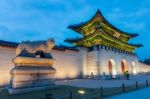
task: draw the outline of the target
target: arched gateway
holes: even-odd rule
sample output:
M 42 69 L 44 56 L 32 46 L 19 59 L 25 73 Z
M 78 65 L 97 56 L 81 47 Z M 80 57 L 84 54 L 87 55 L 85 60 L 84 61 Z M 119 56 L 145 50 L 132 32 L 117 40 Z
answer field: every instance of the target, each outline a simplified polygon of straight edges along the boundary
M 128 64 L 126 60 L 124 58 L 121 62 L 121 64 L 122 74 L 124 74 L 127 70 L 128 72 Z
M 108 66 L 109 74 L 112 74 L 112 63 L 113 62 L 109 61 Z
M 116 64 L 114 60 L 112 59 L 110 59 L 108 63 L 108 71 L 110 75 L 116 75 Z

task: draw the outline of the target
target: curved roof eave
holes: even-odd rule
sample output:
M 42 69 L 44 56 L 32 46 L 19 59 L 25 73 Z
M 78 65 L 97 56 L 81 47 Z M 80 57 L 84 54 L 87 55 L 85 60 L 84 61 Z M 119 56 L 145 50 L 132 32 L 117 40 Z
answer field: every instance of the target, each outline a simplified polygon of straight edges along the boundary
M 95 15 L 89 20 L 85 22 L 81 22 L 80 24 L 70 25 L 67 27 L 74 30 L 77 32 L 79 32 L 75 30 L 78 29 L 78 28 L 87 24 L 91 21 L 98 15 L 100 16 L 104 23 L 110 27 L 111 28 L 119 32 L 132 38 L 140 35 L 136 33 L 128 33 L 121 30 L 117 28 L 108 22 L 102 14 L 100 10 L 98 9 Z
M 65 42 L 72 43 L 74 43 L 82 41 L 86 39 L 87 38 L 88 38 L 95 35 L 95 33 L 93 33 L 87 36 L 86 37 L 86 38 L 85 37 L 83 38 L 70 39 L 66 39 Z M 141 44 L 133 44 L 122 42 L 122 43 L 132 46 L 139 48 L 139 47 L 143 47 L 143 45 Z

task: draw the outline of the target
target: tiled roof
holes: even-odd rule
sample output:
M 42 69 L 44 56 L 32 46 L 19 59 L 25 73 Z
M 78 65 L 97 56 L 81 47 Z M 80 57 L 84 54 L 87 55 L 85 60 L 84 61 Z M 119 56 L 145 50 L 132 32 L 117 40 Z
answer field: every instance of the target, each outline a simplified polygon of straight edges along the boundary
M 0 46 L 3 46 L 14 47 L 14 48 L 18 46 L 19 43 L 12 42 L 0 40 Z
M 81 27 L 82 26 L 86 25 L 86 24 L 92 20 L 93 20 L 98 14 L 100 18 L 101 16 L 101 18 L 105 24 L 106 24 L 113 29 L 119 32 L 130 36 L 133 37 L 139 36 L 139 34 L 135 33 L 128 33 L 121 30 L 117 28 L 107 21 L 103 15 L 102 14 L 100 10 L 98 9 L 95 15 L 89 20 L 85 22 L 81 22 L 80 24 L 69 25 L 68 28 L 73 29 L 73 30 Z
M 65 42 L 69 42 L 69 43 L 75 43 L 75 42 L 79 42 L 85 40 L 91 37 L 93 37 L 94 35 L 96 35 L 96 32 L 89 35 L 83 38 L 73 38 L 73 39 L 66 39 Z M 122 41 L 118 40 L 120 42 L 127 45 L 136 46 L 136 47 L 143 47 L 143 45 L 142 44 L 131 44 L 131 43 L 122 42 Z M 112 39 L 114 39 L 115 40 L 115 38 L 112 37 Z M 117 40 L 117 39 L 116 39 Z
M 54 49 L 59 50 L 69 50 L 78 51 L 77 47 L 72 47 L 61 45 L 57 46 L 57 44 L 54 48 Z

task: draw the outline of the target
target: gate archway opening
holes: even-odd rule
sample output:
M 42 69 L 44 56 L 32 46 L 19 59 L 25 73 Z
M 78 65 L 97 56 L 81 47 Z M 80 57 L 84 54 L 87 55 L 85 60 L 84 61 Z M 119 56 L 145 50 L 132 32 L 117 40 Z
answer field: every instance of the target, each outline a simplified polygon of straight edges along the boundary
M 127 70 L 129 72 L 128 68 L 128 64 L 126 60 L 124 58 L 121 62 L 121 64 L 122 74 L 124 74 Z
M 110 75 L 116 75 L 117 74 L 116 69 L 116 64 L 114 60 L 112 59 L 111 58 L 108 62 L 108 71 Z

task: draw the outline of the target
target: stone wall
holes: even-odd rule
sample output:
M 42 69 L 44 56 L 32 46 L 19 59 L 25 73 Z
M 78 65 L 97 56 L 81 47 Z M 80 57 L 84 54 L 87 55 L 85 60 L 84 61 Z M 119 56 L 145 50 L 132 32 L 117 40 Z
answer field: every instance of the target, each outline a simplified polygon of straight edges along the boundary
M 56 71 L 55 77 L 58 79 L 70 78 L 74 78 L 79 76 L 81 72 L 81 68 L 80 61 L 79 52 L 77 51 L 66 50 L 64 51 L 54 50 L 51 52 L 52 56 L 56 59 L 55 60 L 53 67 L 57 70 Z
M 73 78 L 78 77 L 81 73 L 81 69 L 79 53 L 78 51 L 64 50 L 53 50 L 51 53 L 55 60 L 53 67 L 56 69 L 56 73 L 55 75 L 56 79 Z M 10 73 L 9 75 L 10 70 L 14 67 L 14 63 L 13 65 L 12 60 L 15 56 L 15 49 L 12 48 L 0 47 L 0 86 L 7 85 L 9 83 L 10 79 Z
M 150 73 L 150 65 L 145 64 L 141 62 L 139 62 L 139 72 L 142 73 Z
M 0 47 L 0 86 L 2 86 L 8 84 L 10 80 L 10 76 L 9 71 L 14 67 L 14 63 L 13 65 L 12 60 L 15 56 L 15 50 L 16 49 L 12 48 L 7 47 L 9 48 L 4 47 Z
M 108 66 L 109 62 L 110 61 L 112 65 L 112 74 L 115 75 L 119 75 L 123 74 L 121 64 L 121 62 L 125 63 L 128 69 L 126 70 L 128 70 L 130 74 L 135 74 L 139 72 L 140 72 L 139 69 L 138 58 L 136 54 L 130 53 L 121 52 L 120 50 L 116 50 L 116 52 L 114 49 L 106 47 L 103 46 L 103 49 L 100 45 L 98 48 L 93 48 L 92 50 L 88 51 L 87 59 L 86 57 L 85 60 L 87 60 L 87 74 L 85 75 L 90 75 L 92 72 L 94 75 L 101 74 L 101 75 L 105 72 L 106 75 L 109 74 L 109 70 Z
M 98 75 L 99 73 L 99 66 L 98 62 L 99 60 L 98 55 L 99 55 L 98 51 L 90 51 L 92 52 L 88 52 L 87 59 L 87 63 L 88 75 L 94 74 L 92 75 Z
M 52 50 L 51 53 L 55 60 L 53 67 L 57 70 L 56 71 L 55 77 L 58 79 L 70 78 L 74 78 L 80 76 L 80 74 L 87 75 L 91 75 L 92 72 L 94 75 L 103 74 L 104 71 L 107 74 L 109 74 L 108 63 L 110 60 L 112 64 L 112 71 L 113 75 L 119 74 L 118 75 L 122 74 L 121 65 L 121 61 L 126 61 L 126 62 L 128 66 L 129 73 L 134 74 L 144 72 L 149 72 L 150 70 L 150 66 L 144 64 L 139 62 L 138 57 L 134 54 L 125 53 L 112 50 L 113 49 L 105 48 L 101 48 L 100 46 L 100 49 L 95 49 L 91 51 L 89 51 L 85 48 L 80 48 L 80 50 L 79 51 L 67 50 Z M 0 47 L 0 86 L 6 85 L 8 84 L 10 80 L 10 76 L 9 72 L 14 66 L 14 64 L 12 62 L 12 60 L 15 56 L 15 49 L 13 48 Z
M 99 54 L 100 58 L 99 61 L 100 59 L 99 63 L 101 68 L 100 72 L 101 70 L 101 75 L 104 71 L 106 74 L 109 74 L 108 67 L 109 60 L 112 64 L 112 73 L 113 75 L 117 75 L 118 73 L 118 75 L 123 74 L 122 69 L 121 62 L 125 62 L 124 63 L 127 67 L 130 74 L 134 74 L 132 73 L 136 74 L 137 72 L 136 65 L 138 68 L 138 59 L 136 55 L 123 53 L 124 52 L 118 52 L 118 50 L 116 51 L 112 51 L 112 49 L 100 49 Z M 134 67 L 133 65 L 134 62 Z

